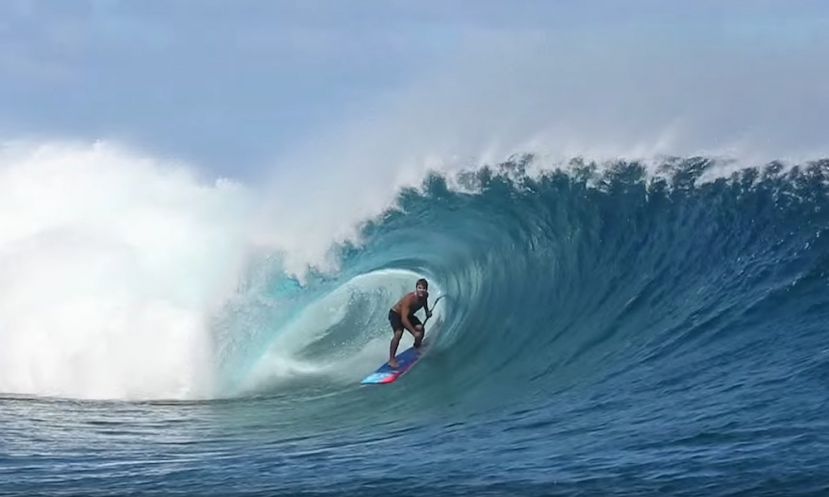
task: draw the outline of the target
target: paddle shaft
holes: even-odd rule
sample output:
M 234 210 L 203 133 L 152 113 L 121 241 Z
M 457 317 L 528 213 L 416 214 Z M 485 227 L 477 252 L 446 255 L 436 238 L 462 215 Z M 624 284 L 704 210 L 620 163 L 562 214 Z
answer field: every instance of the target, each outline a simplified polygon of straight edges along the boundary
M 438 297 L 437 297 L 432 306 L 432 309 L 435 309 L 434 308 L 439 301 L 445 296 L 442 295 Z M 431 315 L 429 315 L 425 320 L 423 323 L 424 327 L 428 320 L 430 319 Z

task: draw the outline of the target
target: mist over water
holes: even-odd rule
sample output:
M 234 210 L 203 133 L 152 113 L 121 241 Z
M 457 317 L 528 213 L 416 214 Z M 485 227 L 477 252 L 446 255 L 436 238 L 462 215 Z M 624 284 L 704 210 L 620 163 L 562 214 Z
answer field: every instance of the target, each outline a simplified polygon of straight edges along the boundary
M 232 293 L 245 251 L 245 212 L 249 209 L 244 188 L 231 182 L 201 183 L 187 169 L 163 168 L 158 162 L 103 144 L 88 146 L 56 144 L 33 147 L 14 146 L 4 149 L 0 163 L 0 295 L 1 391 L 9 393 L 91 398 L 185 398 L 209 395 L 212 390 L 212 345 L 205 331 L 210 310 Z

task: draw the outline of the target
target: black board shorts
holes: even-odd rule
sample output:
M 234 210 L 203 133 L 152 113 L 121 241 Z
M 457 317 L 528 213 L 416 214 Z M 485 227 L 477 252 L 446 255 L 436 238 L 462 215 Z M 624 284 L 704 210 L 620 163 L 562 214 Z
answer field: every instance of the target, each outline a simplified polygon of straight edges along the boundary
M 405 330 L 405 327 L 402 322 L 402 318 L 400 314 L 394 310 L 390 310 L 388 317 L 390 323 L 393 331 L 401 330 Z M 408 316 L 409 320 L 413 327 L 417 326 L 422 325 L 421 321 L 413 314 Z

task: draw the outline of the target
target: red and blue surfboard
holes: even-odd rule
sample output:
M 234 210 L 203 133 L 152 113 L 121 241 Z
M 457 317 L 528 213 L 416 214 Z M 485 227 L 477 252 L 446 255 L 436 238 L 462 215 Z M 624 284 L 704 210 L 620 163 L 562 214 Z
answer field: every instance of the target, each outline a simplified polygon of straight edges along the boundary
M 393 369 L 389 366 L 388 362 L 384 364 L 373 373 L 362 380 L 361 384 L 388 384 L 393 383 L 411 369 L 422 357 L 426 348 L 426 340 L 418 350 L 412 347 L 398 354 L 396 358 L 399 364 L 399 368 Z

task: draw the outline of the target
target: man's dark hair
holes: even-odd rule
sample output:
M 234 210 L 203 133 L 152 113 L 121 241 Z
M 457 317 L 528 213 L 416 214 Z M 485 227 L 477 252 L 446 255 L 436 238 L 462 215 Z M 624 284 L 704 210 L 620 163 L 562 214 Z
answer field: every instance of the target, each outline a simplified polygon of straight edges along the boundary
M 417 279 L 416 286 L 423 286 L 427 288 L 428 288 L 428 281 L 424 278 L 422 278 L 418 280 Z

